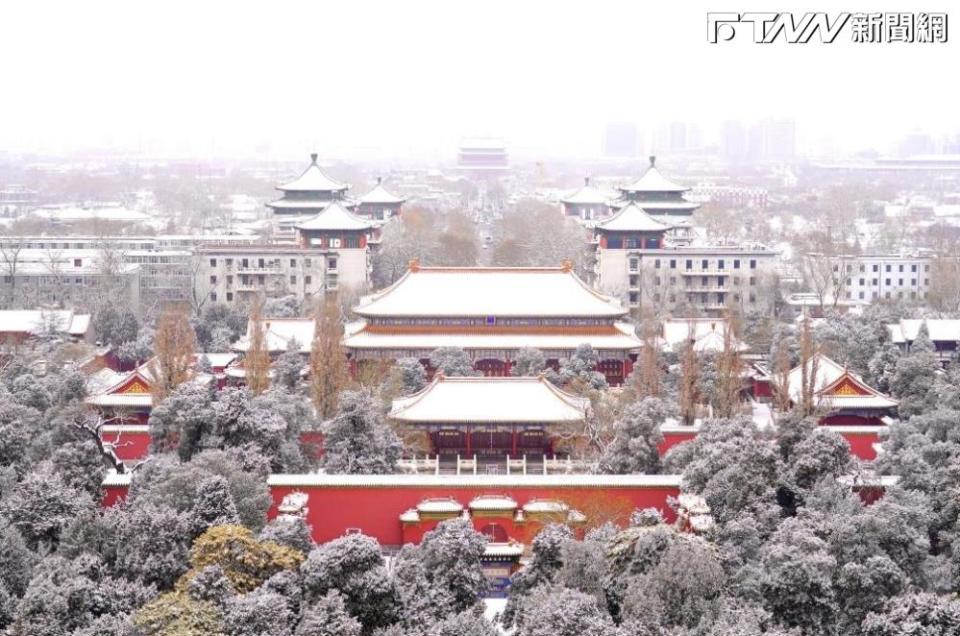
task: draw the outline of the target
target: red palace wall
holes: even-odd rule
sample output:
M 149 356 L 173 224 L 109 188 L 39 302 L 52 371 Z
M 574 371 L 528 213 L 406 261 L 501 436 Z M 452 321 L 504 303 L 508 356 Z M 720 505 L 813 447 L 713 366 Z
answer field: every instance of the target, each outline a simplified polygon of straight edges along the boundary
M 840 431 L 841 436 L 848 442 L 852 454 L 863 460 L 870 461 L 876 459 L 877 455 L 874 445 L 880 442 L 879 434 L 875 433 L 851 433 Z
M 374 537 L 383 545 L 398 546 L 404 543 L 404 526 L 399 516 L 428 498 L 451 498 L 467 508 L 471 500 L 480 495 L 506 495 L 515 500 L 520 507 L 533 500 L 559 500 L 587 516 L 587 523 L 611 520 L 626 526 L 631 512 L 638 508 L 657 507 L 670 523 L 675 519 L 675 513 L 667 504 L 667 498 L 679 496 L 679 476 L 651 476 L 646 478 L 654 485 L 601 486 L 562 484 L 573 476 L 557 476 L 544 483 L 536 477 L 518 477 L 509 485 L 483 485 L 482 481 L 499 482 L 491 477 L 473 477 L 466 479 L 450 476 L 431 478 L 423 485 L 400 485 L 409 476 L 388 476 L 399 483 L 390 485 L 377 478 L 378 485 L 352 485 L 348 482 L 364 481 L 362 477 L 307 475 L 301 484 L 271 484 L 273 503 L 268 514 L 270 518 L 276 517 L 278 504 L 291 492 L 304 492 L 309 496 L 307 519 L 312 528 L 314 542 L 326 542 L 357 530 Z M 500 525 L 512 540 L 528 541 L 540 526 L 536 521 L 516 523 L 512 516 L 492 518 L 474 515 L 474 525 L 479 530 L 491 521 Z M 422 522 L 415 528 L 408 528 L 407 541 L 417 541 L 431 522 Z M 309 483 L 313 477 L 328 478 L 329 484 L 317 485 Z M 644 476 L 629 476 L 626 482 L 643 480 Z M 289 476 L 278 476 L 270 481 L 288 481 Z M 609 481 L 617 481 L 620 477 L 614 476 Z
M 672 447 L 684 442 L 692 440 L 697 436 L 698 430 L 690 430 L 681 432 L 677 431 L 663 432 L 664 441 L 657 447 L 660 457 L 664 456 Z
M 101 437 L 103 441 L 117 444 L 116 451 L 117 457 L 123 461 L 136 461 L 144 458 L 149 454 L 151 439 L 149 432 L 142 426 L 111 426 L 101 431 Z
M 851 454 L 865 461 L 872 461 L 878 456 L 874 445 L 881 442 L 880 434 L 887 428 L 883 425 L 876 426 L 860 418 L 856 419 L 856 427 L 851 421 L 840 425 L 833 424 L 833 418 L 825 418 L 820 424 L 829 426 L 848 442 Z M 664 441 L 658 447 L 658 452 L 662 458 L 673 446 L 694 439 L 697 435 L 697 431 L 669 431 L 663 433 Z

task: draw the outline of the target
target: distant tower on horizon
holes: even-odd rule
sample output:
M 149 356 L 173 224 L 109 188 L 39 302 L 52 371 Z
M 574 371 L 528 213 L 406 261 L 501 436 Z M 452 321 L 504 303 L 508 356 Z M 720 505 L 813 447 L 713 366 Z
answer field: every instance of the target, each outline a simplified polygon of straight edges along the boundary
M 501 138 L 466 138 L 461 141 L 458 151 L 456 170 L 462 174 L 469 176 L 483 178 L 495 178 L 504 176 L 510 172 L 509 159 L 505 143 Z

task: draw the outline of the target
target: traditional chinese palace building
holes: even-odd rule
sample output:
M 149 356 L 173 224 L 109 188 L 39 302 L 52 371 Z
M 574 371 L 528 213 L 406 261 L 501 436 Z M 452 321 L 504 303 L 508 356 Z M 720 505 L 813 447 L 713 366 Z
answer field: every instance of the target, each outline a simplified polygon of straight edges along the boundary
M 318 214 L 332 202 L 344 200 L 348 185 L 332 179 L 323 172 L 317 163 L 317 154 L 313 153 L 311 157 L 311 163 L 303 173 L 295 180 L 277 187 L 283 194 L 281 198 L 266 204 L 275 215 L 295 215 L 300 216 Z
M 438 347 L 456 347 L 464 349 L 474 361 L 474 366 L 486 376 L 510 376 L 512 362 L 521 348 L 533 347 L 543 352 L 550 366 L 557 367 L 560 360 L 570 356 L 579 344 L 588 343 L 600 356 L 598 368 L 612 385 L 619 385 L 630 372 L 641 344 L 632 325 L 620 321 L 628 311 L 619 301 L 596 292 L 577 277 L 568 263 L 561 267 L 496 268 L 421 267 L 413 261 L 408 272 L 390 287 L 362 299 L 354 311 L 363 320 L 347 325 L 344 342 L 353 371 L 367 361 L 413 357 L 419 359 L 430 373 L 429 356 Z
M 509 457 L 514 459 L 527 456 L 537 459 L 557 452 L 555 430 L 583 425 L 590 401 L 561 391 L 543 377 L 447 377 L 437 374 L 431 384 L 416 394 L 394 401 L 390 416 L 396 422 L 422 431 L 429 440 L 430 453 L 441 458 L 475 457 L 495 463 Z
M 807 362 L 808 374 L 812 373 L 815 365 L 816 373 L 813 381 L 815 408 L 820 415 L 819 424 L 829 427 L 842 435 L 850 445 L 852 453 L 864 459 L 874 459 L 877 454 L 877 448 L 887 429 L 887 424 L 895 412 L 898 402 L 866 384 L 860 377 L 823 354 L 817 354 L 813 360 Z M 794 402 L 801 400 L 803 369 L 799 366 L 790 371 L 787 379 L 789 395 Z
M 609 216 L 611 208 L 609 203 L 610 195 L 591 185 L 589 177 L 584 177 L 584 186 L 572 192 L 561 199 L 565 215 L 587 221 L 602 218 Z
M 686 200 L 683 195 L 690 189 L 665 178 L 655 165 L 656 157 L 651 155 L 649 168 L 639 179 L 628 185 L 619 188 L 621 195 L 616 201 L 610 202 L 613 207 L 622 207 L 630 203 L 634 203 L 650 214 L 656 216 L 679 217 L 690 217 L 701 204 Z
M 393 217 L 400 217 L 401 209 L 405 199 L 393 194 L 385 189 L 382 183 L 382 179 L 378 177 L 376 186 L 369 192 L 358 198 L 357 214 L 373 220 L 386 221 Z

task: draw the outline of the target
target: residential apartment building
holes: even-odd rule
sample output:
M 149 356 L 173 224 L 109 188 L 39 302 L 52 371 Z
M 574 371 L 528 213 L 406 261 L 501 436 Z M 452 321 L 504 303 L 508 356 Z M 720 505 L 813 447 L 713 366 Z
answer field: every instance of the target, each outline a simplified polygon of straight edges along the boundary
M 81 249 L 57 250 L 20 249 L 13 251 L 5 247 L 0 248 L 0 294 L 6 307 L 93 309 L 96 302 L 108 297 L 119 303 L 137 308 L 141 306 L 141 270 L 139 265 L 111 258 L 101 250 Z
M 768 309 L 776 282 L 775 267 L 778 255 L 775 251 L 762 247 L 731 247 L 704 245 L 641 250 L 623 250 L 623 274 L 613 278 L 608 270 L 607 283 L 618 277 L 624 284 L 622 293 L 630 307 L 637 308 L 647 306 L 670 309 L 685 307 L 692 308 L 708 315 L 717 315 L 730 308 L 736 307 L 746 311 Z M 609 270 L 610 260 L 608 252 L 605 264 Z
M 596 285 L 603 292 L 620 298 L 631 308 L 651 307 L 657 310 L 690 309 L 715 316 L 729 308 L 738 307 L 744 310 L 761 310 L 769 308 L 772 287 L 776 280 L 777 252 L 762 246 L 729 246 L 689 243 L 678 245 L 669 241 L 670 221 L 664 217 L 653 218 L 636 204 L 629 204 L 612 217 L 596 225 Z
M 849 255 L 832 258 L 817 254 L 810 254 L 806 256 L 810 264 L 807 271 L 815 271 L 818 262 L 820 269 L 829 264 L 831 271 L 831 280 L 824 286 L 829 300 L 850 300 L 868 303 L 885 300 L 924 301 L 929 292 L 933 256 L 924 254 L 892 255 Z
M 370 263 L 366 247 L 332 249 L 307 247 L 293 244 L 263 244 L 247 246 L 226 246 L 197 248 L 197 265 L 195 277 L 196 302 L 200 302 L 246 303 L 259 294 L 270 296 L 295 295 L 300 301 L 308 301 L 320 294 L 337 291 L 346 288 L 361 290 L 365 288 L 369 279 Z

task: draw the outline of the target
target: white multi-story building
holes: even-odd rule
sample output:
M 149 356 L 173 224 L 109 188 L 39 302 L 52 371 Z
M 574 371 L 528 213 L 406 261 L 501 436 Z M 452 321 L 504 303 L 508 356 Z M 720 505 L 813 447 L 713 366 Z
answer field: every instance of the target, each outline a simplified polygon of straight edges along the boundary
M 850 300 L 868 303 L 883 300 L 924 301 L 927 297 L 930 285 L 931 269 L 934 257 L 920 254 L 902 255 L 847 255 L 836 257 L 826 257 L 820 254 L 806 254 L 808 276 L 814 280 L 808 282 L 816 287 L 818 270 L 822 273 L 821 286 L 828 300 Z M 829 272 L 823 270 L 829 266 Z
M 728 246 L 688 243 L 674 245 L 667 236 L 672 226 L 662 217 L 655 219 L 635 204 L 629 204 L 612 217 L 596 225 L 596 284 L 602 292 L 622 298 L 630 308 L 672 309 L 677 308 L 694 309 L 712 315 L 734 307 L 746 310 L 762 310 L 768 308 L 773 285 L 778 253 L 763 246 Z
M 258 295 L 274 296 L 293 295 L 303 302 L 322 294 L 348 288 L 362 291 L 367 285 L 370 264 L 366 247 L 332 249 L 304 247 L 293 244 L 262 244 L 258 245 L 228 247 L 224 246 L 200 248 L 196 251 L 198 263 L 195 276 L 196 304 L 210 303 L 245 304 Z
M 141 270 L 138 264 L 125 262 L 120 258 L 101 250 L 83 249 L 48 250 L 12 248 L 0 245 L 0 296 L 7 307 L 15 308 L 24 307 L 36 308 L 41 307 L 94 309 L 96 304 L 108 297 L 115 302 L 139 309 L 141 301 Z

